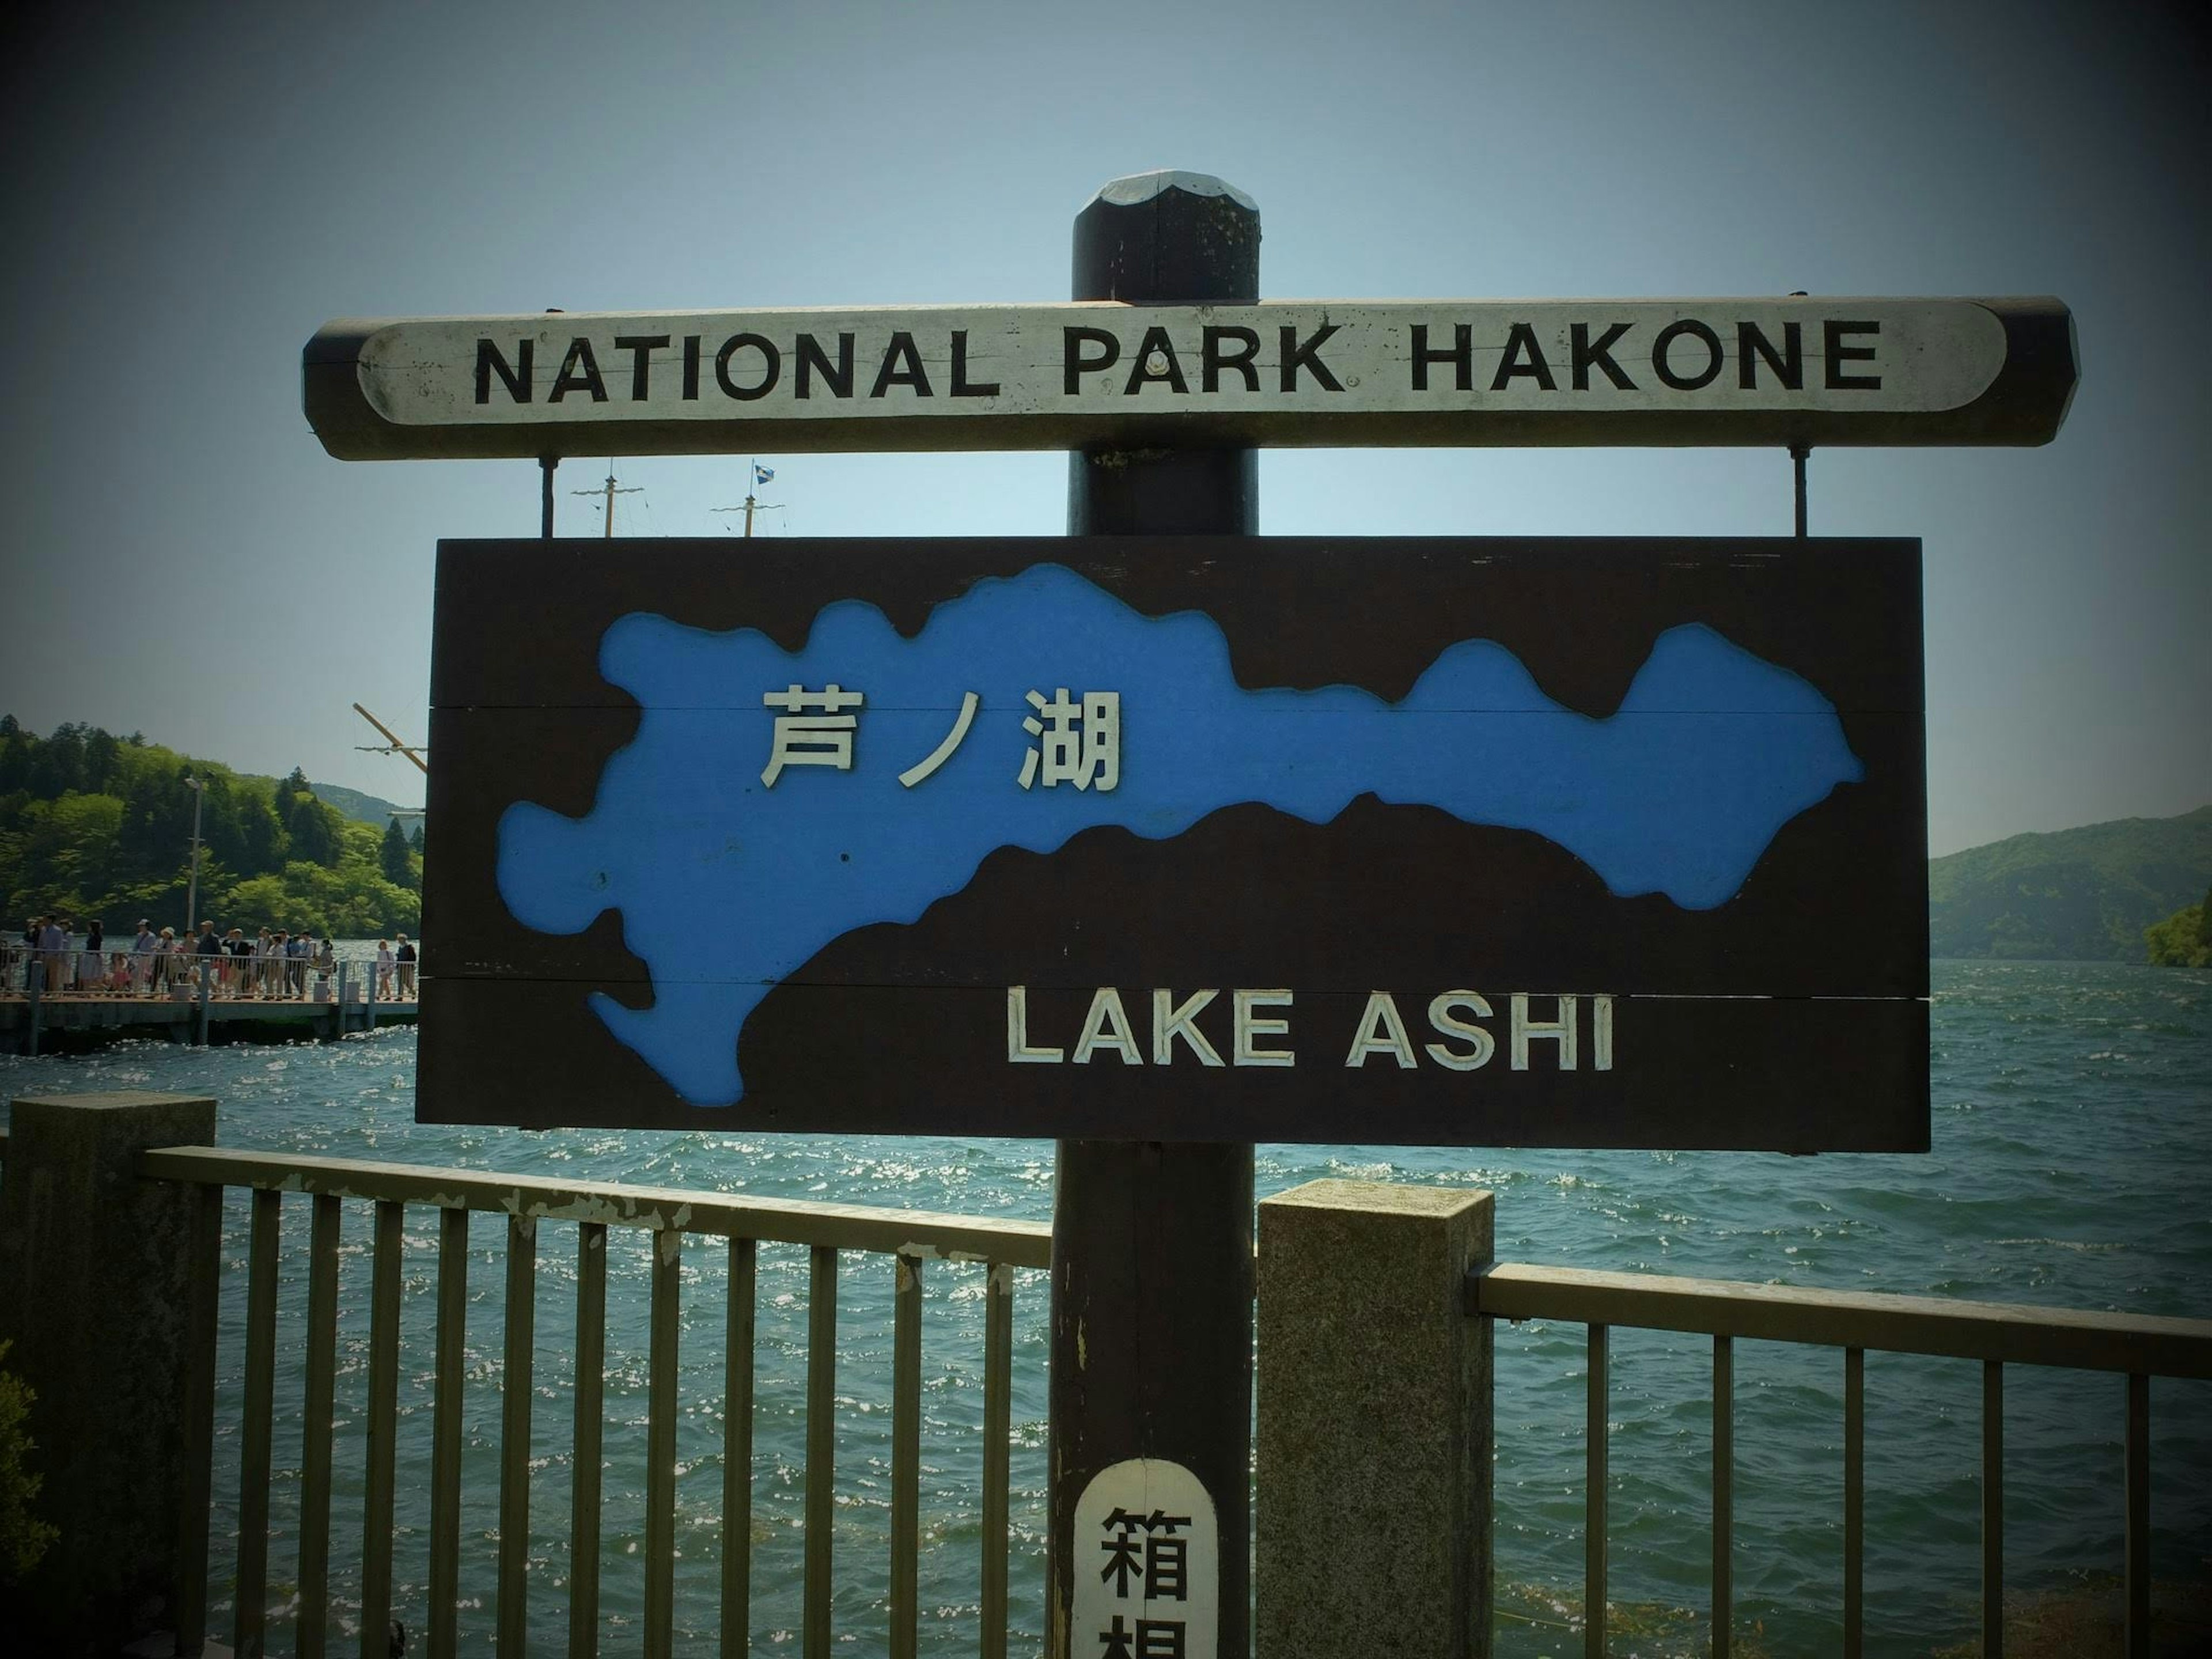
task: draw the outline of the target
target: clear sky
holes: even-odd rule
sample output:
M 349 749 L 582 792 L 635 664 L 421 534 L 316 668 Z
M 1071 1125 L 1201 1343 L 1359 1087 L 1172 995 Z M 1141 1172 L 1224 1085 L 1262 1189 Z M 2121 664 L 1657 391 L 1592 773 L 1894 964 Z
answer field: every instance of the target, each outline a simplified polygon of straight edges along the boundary
M 531 462 L 337 463 L 324 455 L 299 412 L 299 349 L 335 316 L 1065 299 L 1072 216 L 1106 179 L 1161 166 L 1218 173 L 1263 210 L 1262 294 L 1275 298 L 2056 294 L 2074 307 L 2086 374 L 2066 428 L 2045 449 L 1817 451 L 1811 464 L 1814 532 L 1925 538 L 1931 849 L 2212 802 L 2212 562 L 2208 555 L 2207 50 L 2197 9 L 2048 5 L 1206 3 L 534 3 L 123 5 L 64 9 L 12 43 L 6 82 L 7 509 L 0 535 L 1 705 L 38 731 L 82 719 L 263 772 L 309 774 L 416 804 L 419 781 L 350 712 L 358 699 L 411 738 L 425 735 L 433 550 L 439 537 L 535 534 L 538 477 Z M 1262 529 L 1272 533 L 1783 534 L 1790 527 L 1790 465 L 1779 451 L 1275 451 L 1262 457 Z M 820 535 L 1060 533 L 1066 464 L 1058 455 L 763 457 L 778 471 L 766 532 Z M 729 534 L 743 459 L 620 458 L 617 536 Z M 562 533 L 598 534 L 597 462 L 561 470 Z

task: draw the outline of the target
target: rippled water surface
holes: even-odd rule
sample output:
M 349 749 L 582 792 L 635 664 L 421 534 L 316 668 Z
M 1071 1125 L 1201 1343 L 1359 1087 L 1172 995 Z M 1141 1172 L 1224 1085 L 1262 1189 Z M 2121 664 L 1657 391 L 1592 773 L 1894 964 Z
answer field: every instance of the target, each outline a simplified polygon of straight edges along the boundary
M 2095 964 L 1936 964 L 1934 1149 L 1928 1156 L 1493 1152 L 1353 1147 L 1261 1147 L 1261 1195 L 1328 1174 L 1493 1189 L 1501 1259 L 2204 1317 L 2212 1315 L 2212 975 Z M 1042 1142 L 483 1130 L 414 1125 L 410 1031 L 333 1043 L 190 1050 L 135 1042 L 78 1059 L 0 1058 L 0 1095 L 131 1087 L 214 1094 L 222 1142 L 237 1146 L 1048 1219 L 1053 1149 Z M 1867 1359 L 1869 1652 L 1921 1655 L 1971 1635 L 1978 1593 L 1981 1370 L 1972 1363 L 1873 1354 Z M 1741 1342 L 1735 1346 L 1737 1627 L 1771 1654 L 1832 1651 L 1840 1607 L 1842 1359 L 1838 1352 Z M 1710 1569 L 1711 1345 L 1701 1339 L 1616 1330 L 1610 1365 L 1612 1597 L 1637 1631 L 1620 1651 L 1702 1652 Z M 1497 1332 L 1497 1553 L 1501 1654 L 1580 1652 L 1585 1339 L 1583 1327 L 1532 1323 Z M 2016 1589 L 2065 1591 L 2121 1566 L 2123 1379 L 2008 1368 L 2005 1381 L 2007 1582 Z M 983 1270 L 936 1263 L 926 1273 L 921 1601 L 925 1652 L 973 1651 L 977 1601 Z M 840 1276 L 836 1626 L 848 1651 L 883 1647 L 889 1509 L 890 1266 L 848 1255 Z M 762 1247 L 753 1528 L 756 1645 L 796 1642 L 799 1619 L 806 1258 L 798 1248 Z M 725 1256 L 719 1241 L 691 1237 L 684 1251 L 678 1488 L 679 1651 L 711 1652 L 719 1548 Z M 611 1234 L 602 1601 L 611 1653 L 635 1648 L 641 1595 L 647 1261 L 641 1234 Z M 570 1229 L 542 1233 L 536 1307 L 532 1638 L 551 1650 L 565 1639 L 574 1244 Z M 492 1646 L 504 1224 L 478 1216 L 471 1231 L 462 1630 L 467 1651 Z M 397 1599 L 410 1627 L 423 1622 L 436 1220 L 410 1217 L 402 1340 Z M 2212 1547 L 2212 1383 L 2153 1385 L 2154 1570 L 2159 1579 L 2202 1580 Z M 1015 1299 L 1013 1650 L 1041 1646 L 1047 1334 L 1044 1274 L 1021 1273 Z M 349 1206 L 343 1236 L 334 1593 L 357 1607 L 369 1217 Z M 231 1574 L 244 1310 L 245 1200 L 234 1194 L 227 1219 L 217 1578 Z M 273 1583 L 294 1572 L 301 1382 L 297 1342 L 280 1342 Z M 280 1331 L 304 1328 L 307 1212 L 287 1207 Z

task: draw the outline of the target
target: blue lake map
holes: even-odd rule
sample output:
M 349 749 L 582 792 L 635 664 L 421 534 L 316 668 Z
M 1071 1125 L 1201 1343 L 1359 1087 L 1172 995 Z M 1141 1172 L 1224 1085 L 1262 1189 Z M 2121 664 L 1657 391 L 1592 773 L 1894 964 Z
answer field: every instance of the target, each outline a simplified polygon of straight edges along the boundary
M 1618 897 L 1658 893 L 1685 909 L 1712 908 L 1735 895 L 1784 823 L 1864 775 L 1833 707 L 1814 686 L 1697 623 L 1660 633 L 1616 712 L 1595 719 L 1553 702 L 1509 650 L 1479 638 L 1449 646 L 1395 703 L 1350 686 L 1303 690 L 1241 685 L 1222 629 L 1199 611 L 1149 617 L 1069 568 L 1042 563 L 941 602 L 911 638 L 861 600 L 827 605 L 796 653 L 750 628 L 712 634 L 642 612 L 620 618 L 602 636 L 599 670 L 643 707 L 637 736 L 606 763 L 592 811 L 580 820 L 518 801 L 499 825 L 498 890 L 516 921 L 543 933 L 574 934 L 616 908 L 628 946 L 651 972 L 653 1005 L 641 1012 L 594 994 L 595 1014 L 690 1103 L 726 1106 L 744 1097 L 737 1039 L 762 999 L 835 939 L 874 923 L 908 923 L 969 884 L 985 859 L 1003 848 L 1048 854 L 1084 830 L 1108 825 L 1164 842 L 1224 807 L 1252 803 L 1323 824 L 1362 795 L 1544 836 L 1585 863 Z M 1052 916 L 1038 915 L 1040 951 L 1052 937 Z

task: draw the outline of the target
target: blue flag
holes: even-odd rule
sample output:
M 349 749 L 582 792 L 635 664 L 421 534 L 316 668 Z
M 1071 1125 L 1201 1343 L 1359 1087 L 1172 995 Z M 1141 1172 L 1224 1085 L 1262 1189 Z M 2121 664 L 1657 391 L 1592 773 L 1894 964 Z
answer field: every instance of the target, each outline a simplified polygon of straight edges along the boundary
M 762 466 L 756 463 L 753 467 L 756 484 L 764 484 L 771 481 L 775 475 L 773 469 Z

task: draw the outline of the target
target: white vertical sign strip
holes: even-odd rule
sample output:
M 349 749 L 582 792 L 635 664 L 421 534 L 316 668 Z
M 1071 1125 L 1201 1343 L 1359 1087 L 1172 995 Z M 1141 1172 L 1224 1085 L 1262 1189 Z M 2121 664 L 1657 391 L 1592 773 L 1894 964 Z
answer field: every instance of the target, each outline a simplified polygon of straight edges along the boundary
M 537 424 L 588 421 L 714 422 L 1049 416 L 1094 418 L 1165 414 L 1786 412 L 1936 413 L 1971 404 L 1993 384 L 2008 360 L 2004 324 L 1973 300 L 1811 300 L 1282 302 L 1240 307 L 1129 307 L 1113 303 L 432 319 L 369 325 L 356 360 L 362 397 L 378 416 L 400 426 Z
M 1218 1659 L 1219 1618 L 1219 1542 L 1213 1503 L 1195 1475 L 1181 1465 L 1163 1460 L 1135 1459 L 1115 1463 L 1092 1477 L 1076 1504 L 1071 1557 L 1073 1587 L 1070 1652 L 1104 1659 Z

